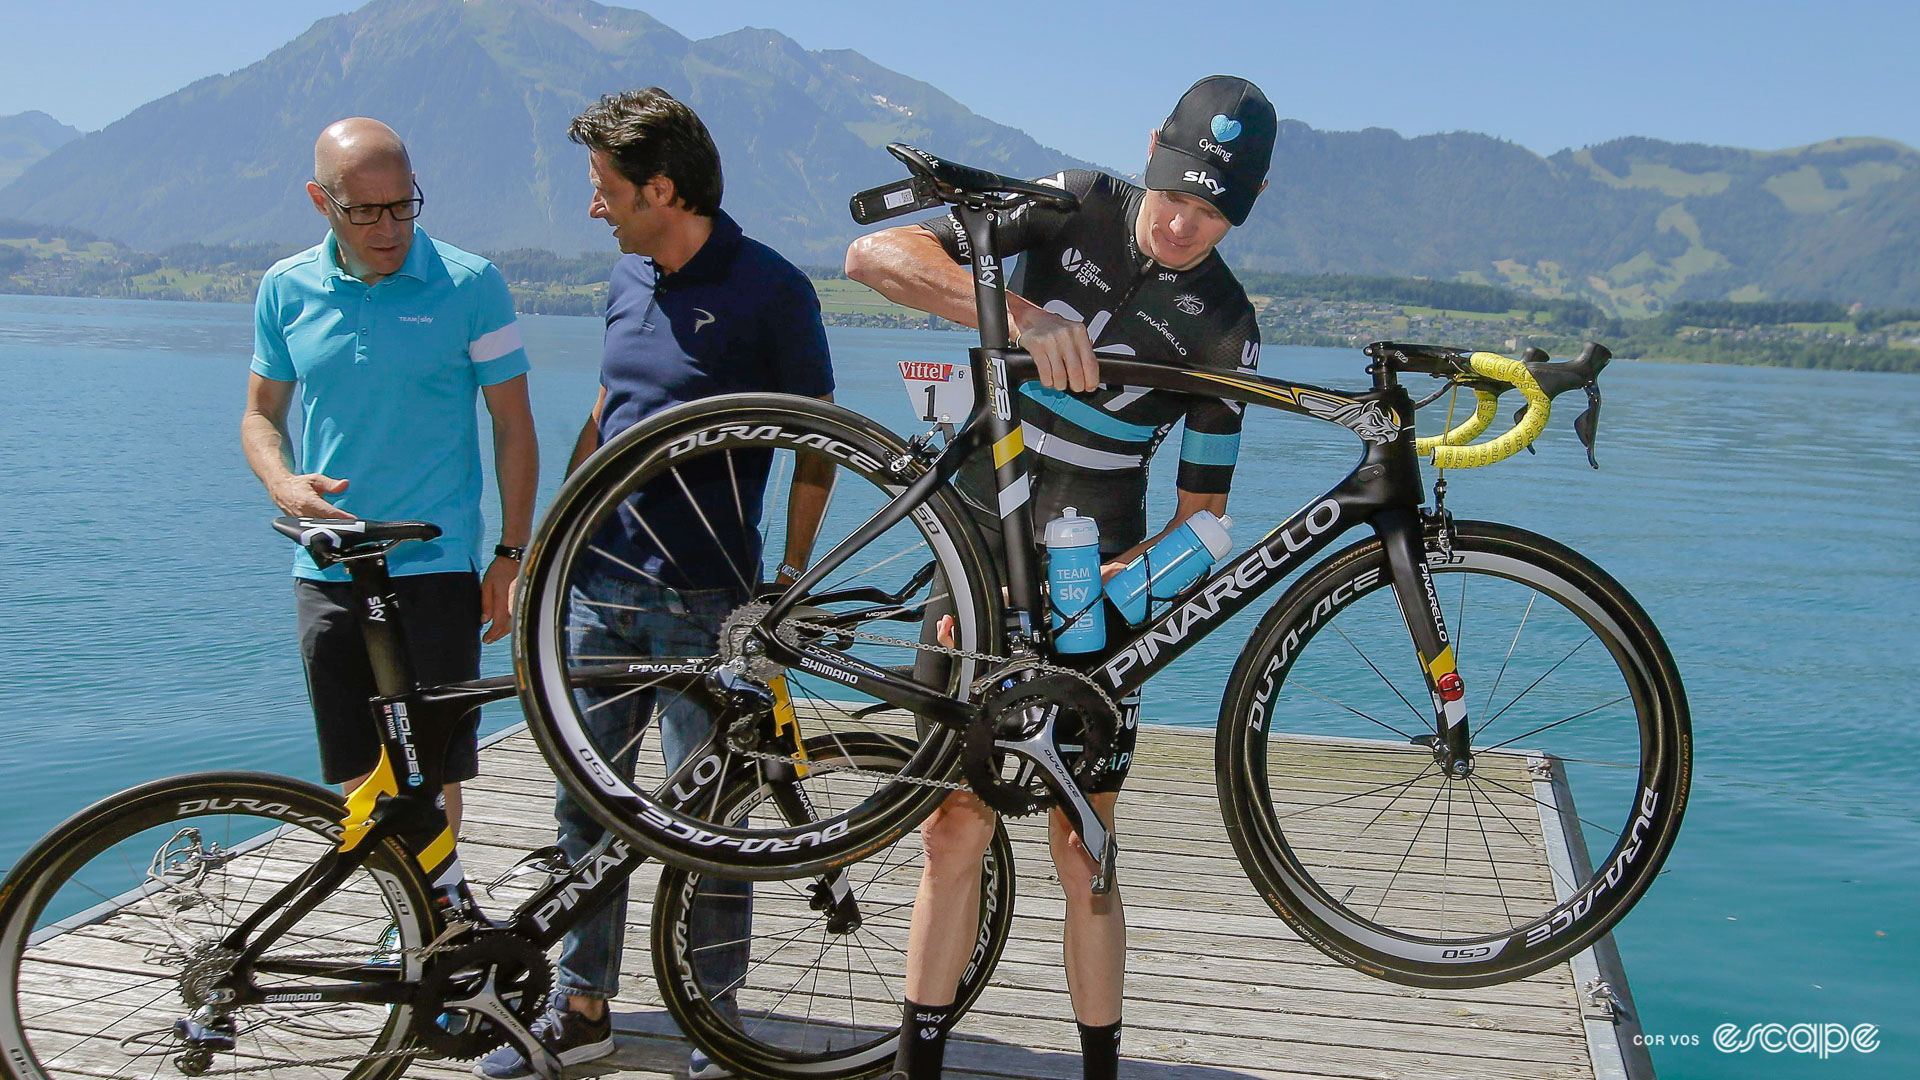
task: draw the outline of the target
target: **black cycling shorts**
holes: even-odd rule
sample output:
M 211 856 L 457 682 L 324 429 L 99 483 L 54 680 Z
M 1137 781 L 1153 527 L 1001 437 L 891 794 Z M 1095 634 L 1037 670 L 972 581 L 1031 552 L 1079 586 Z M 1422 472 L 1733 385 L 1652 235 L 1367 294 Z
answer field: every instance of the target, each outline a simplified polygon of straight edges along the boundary
M 351 583 L 294 579 L 300 646 L 316 721 L 323 780 L 338 785 L 371 772 L 378 765 L 382 742 L 370 700 L 378 694 L 363 635 L 355 615 Z M 472 571 L 399 576 L 392 583 L 403 613 L 406 647 L 418 684 L 429 686 L 474 679 L 479 676 L 481 600 L 478 576 Z M 464 715 L 449 738 L 444 761 L 444 780 L 450 783 L 474 778 L 478 772 L 477 736 L 478 708 Z

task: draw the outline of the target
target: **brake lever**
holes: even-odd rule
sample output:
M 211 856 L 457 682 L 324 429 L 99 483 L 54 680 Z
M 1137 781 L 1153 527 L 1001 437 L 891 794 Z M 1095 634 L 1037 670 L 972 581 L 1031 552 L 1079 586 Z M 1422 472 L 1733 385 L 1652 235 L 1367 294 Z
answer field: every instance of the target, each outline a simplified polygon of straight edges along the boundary
M 1574 420 L 1573 425 L 1576 433 L 1586 449 L 1590 466 L 1594 469 L 1599 469 L 1594 450 L 1597 436 L 1597 427 L 1602 402 L 1601 393 L 1596 380 L 1586 385 L 1585 389 L 1589 404 L 1588 408 Z

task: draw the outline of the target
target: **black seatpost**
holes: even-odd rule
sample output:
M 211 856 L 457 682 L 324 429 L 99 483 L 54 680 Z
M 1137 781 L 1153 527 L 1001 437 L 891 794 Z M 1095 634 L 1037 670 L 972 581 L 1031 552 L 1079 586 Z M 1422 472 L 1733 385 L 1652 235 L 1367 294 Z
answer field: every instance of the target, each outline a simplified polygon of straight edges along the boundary
M 1023 456 L 998 452 L 1007 438 L 1019 430 L 1011 402 L 1016 388 L 1009 384 L 1003 362 L 996 358 L 982 362 L 984 352 L 1006 350 L 1010 345 L 1005 272 L 997 257 L 994 210 L 964 203 L 954 209 L 970 243 L 980 342 L 983 353 L 975 356 L 974 385 L 985 388 L 987 396 L 984 421 L 994 453 L 998 510 L 1007 549 L 1007 583 L 1014 610 L 1030 616 L 1039 610 L 1039 593 L 1028 559 L 1014 555 L 1015 549 L 1026 550 L 1033 534 L 1029 482 Z
M 401 627 L 400 607 L 382 550 L 366 554 L 351 556 L 338 560 L 350 575 L 359 621 L 378 692 L 382 697 L 398 697 L 414 691 L 414 678 Z

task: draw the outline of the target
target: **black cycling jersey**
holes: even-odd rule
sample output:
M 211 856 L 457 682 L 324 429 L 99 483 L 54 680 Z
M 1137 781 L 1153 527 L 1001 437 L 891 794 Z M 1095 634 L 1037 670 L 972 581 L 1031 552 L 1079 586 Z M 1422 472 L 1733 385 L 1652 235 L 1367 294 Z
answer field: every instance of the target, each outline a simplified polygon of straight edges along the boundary
M 1211 370 L 1253 371 L 1258 365 L 1259 342 L 1254 310 L 1236 279 L 1216 251 L 1191 270 L 1171 271 L 1140 252 L 1134 226 L 1146 191 L 1098 171 L 1070 170 L 1037 182 L 1062 187 L 1082 199 L 1080 210 L 1069 212 L 1026 203 L 995 231 L 1001 257 L 1021 256 L 1011 283 L 1013 292 L 1055 314 L 1086 324 L 1096 352 Z M 1146 537 L 1147 461 L 1176 421 L 1185 421 L 1177 487 L 1194 493 L 1226 493 L 1230 486 L 1241 430 L 1241 404 L 1156 389 L 1108 386 L 1088 395 L 1051 391 L 1032 381 L 1021 388 L 1016 408 L 1031 452 L 1034 519 L 1036 531 L 1070 504 L 1099 522 L 1104 553 L 1122 552 Z M 951 215 L 921 223 L 959 263 L 970 259 L 967 236 Z

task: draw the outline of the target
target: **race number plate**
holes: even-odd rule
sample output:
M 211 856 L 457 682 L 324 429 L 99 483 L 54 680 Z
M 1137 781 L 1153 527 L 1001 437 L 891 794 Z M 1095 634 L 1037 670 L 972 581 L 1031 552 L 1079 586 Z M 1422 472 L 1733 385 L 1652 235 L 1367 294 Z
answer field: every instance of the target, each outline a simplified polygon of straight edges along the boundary
M 923 422 L 959 425 L 973 410 L 975 392 L 969 366 L 930 361 L 900 361 L 899 368 L 915 417 Z

